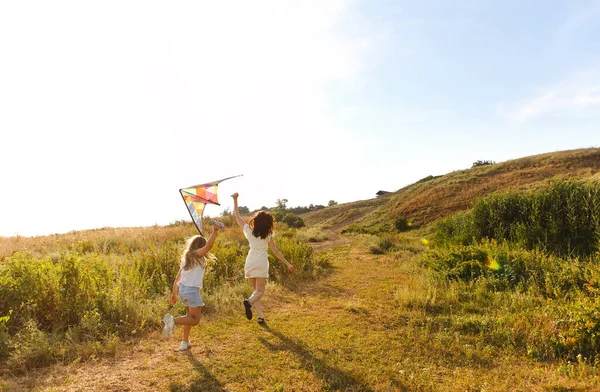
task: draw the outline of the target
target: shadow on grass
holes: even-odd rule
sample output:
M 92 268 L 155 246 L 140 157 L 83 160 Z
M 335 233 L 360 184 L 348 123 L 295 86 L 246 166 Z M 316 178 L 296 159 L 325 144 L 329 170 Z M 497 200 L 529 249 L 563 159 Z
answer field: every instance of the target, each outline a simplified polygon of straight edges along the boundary
M 281 345 L 276 345 L 261 337 L 258 340 L 269 349 L 273 351 L 286 351 L 294 353 L 297 357 L 302 367 L 314 374 L 324 382 L 323 389 L 328 390 L 359 391 L 366 392 L 374 390 L 358 378 L 337 368 L 329 365 L 323 360 L 316 357 L 299 342 L 287 337 L 280 332 L 272 329 L 264 322 L 261 326 L 281 341 Z M 401 390 L 404 389 L 400 386 L 396 386 Z
M 278 282 L 284 287 L 290 291 L 298 295 L 317 295 L 323 297 L 338 297 L 353 291 L 350 287 L 340 286 L 326 282 L 325 280 L 326 276 L 324 275 L 314 279 L 301 279 L 284 281 Z M 338 267 L 332 267 L 333 272 Z
M 202 363 L 195 358 L 191 350 L 186 352 L 190 362 L 193 366 L 194 376 L 191 381 L 187 382 L 183 385 L 179 383 L 174 383 L 170 385 L 169 390 L 173 392 L 191 392 L 228 391 L 213 375 Z

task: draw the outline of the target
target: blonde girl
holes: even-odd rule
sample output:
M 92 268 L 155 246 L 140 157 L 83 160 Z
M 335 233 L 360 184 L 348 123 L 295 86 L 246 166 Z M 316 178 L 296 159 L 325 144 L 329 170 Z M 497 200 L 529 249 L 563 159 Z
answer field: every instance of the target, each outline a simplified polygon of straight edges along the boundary
M 254 291 L 251 296 L 243 301 L 246 316 L 249 320 L 253 317 L 252 309 L 256 310 L 258 323 L 264 323 L 264 319 L 261 299 L 264 294 L 269 274 L 269 263 L 268 259 L 267 248 L 271 248 L 276 258 L 286 265 L 290 273 L 295 268 L 288 262 L 272 240 L 274 221 L 273 216 L 267 211 L 258 211 L 247 224 L 239 214 L 238 203 L 238 193 L 234 193 L 232 196 L 234 203 L 234 213 L 236 221 L 243 231 L 245 236 L 249 240 L 250 249 L 245 262 L 245 277 L 249 279 Z
M 190 329 L 198 324 L 200 320 L 200 307 L 205 306 L 199 291 L 203 285 L 203 280 L 205 272 L 207 259 L 215 260 L 214 256 L 209 252 L 214 243 L 221 225 L 213 223 L 213 231 L 208 241 L 200 235 L 193 236 L 189 239 L 181 257 L 180 268 L 172 288 L 171 304 L 177 303 L 177 292 L 186 309 L 186 315 L 181 317 L 174 317 L 167 313 L 163 318 L 164 326 L 163 330 L 165 337 L 171 337 L 175 325 L 183 325 L 183 338 L 179 350 L 183 351 L 191 348 L 191 344 L 189 338 Z

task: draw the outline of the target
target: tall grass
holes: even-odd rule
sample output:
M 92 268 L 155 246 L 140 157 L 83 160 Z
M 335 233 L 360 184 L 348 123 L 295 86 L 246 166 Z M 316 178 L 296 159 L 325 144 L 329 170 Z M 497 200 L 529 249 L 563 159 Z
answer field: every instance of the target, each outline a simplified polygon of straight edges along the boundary
M 161 317 L 168 309 L 168 300 L 171 286 L 179 268 L 179 259 L 187 238 L 195 233 L 191 225 L 175 227 L 176 235 L 166 236 L 162 234 L 163 229 L 173 234 L 173 228 L 156 228 L 137 236 L 108 236 L 102 232 L 85 236 L 72 236 L 76 241 L 51 241 L 46 251 L 38 246 L 20 251 L 13 250 L 10 256 L 3 257 L 0 268 L 0 358 L 8 359 L 9 368 L 23 370 L 62 359 L 72 359 L 96 355 L 113 347 L 119 340 L 138 336 L 146 331 L 160 328 Z M 249 244 L 239 228 L 222 230 L 212 250 L 218 261 L 208 265 L 203 290 L 208 299 L 218 292 L 235 296 L 240 295 L 240 290 L 226 288 L 244 282 L 243 267 Z M 328 263 L 312 255 L 312 247 L 296 238 L 293 231 L 278 227 L 284 234 L 276 237 L 275 241 L 282 252 L 299 271 L 292 280 L 314 278 L 328 269 Z M 282 265 L 271 256 L 271 280 L 286 285 L 287 276 Z M 213 304 L 204 311 L 217 311 L 218 307 Z
M 435 228 L 435 240 L 437 244 L 452 243 L 468 244 L 485 238 L 492 238 L 498 240 L 506 240 L 519 244 L 528 249 L 537 249 L 563 256 L 584 257 L 589 256 L 600 249 L 600 182 L 589 183 L 573 180 L 553 182 L 550 186 L 530 192 L 511 192 L 490 196 L 477 201 L 470 211 L 439 220 Z
M 437 301 L 442 310 L 447 306 L 459 311 L 465 332 L 497 335 L 513 347 L 520 348 L 532 358 L 595 361 L 600 361 L 600 184 L 570 180 L 553 182 L 550 186 L 530 192 L 510 192 L 487 197 L 476 202 L 472 210 L 437 221 L 434 231 L 434 246 L 422 257 L 422 262 L 433 274 L 433 280 L 445 288 Z M 456 293 L 457 301 L 453 301 L 448 293 Z M 497 340 L 494 344 L 502 347 L 502 340 Z
M 600 359 L 600 253 L 596 253 L 585 260 L 573 260 L 565 259 L 536 250 L 526 250 L 515 244 L 486 240 L 472 245 L 454 245 L 430 250 L 422 258 L 422 263 L 433 272 L 431 284 L 437 288 L 435 298 L 428 306 L 440 320 L 450 317 L 448 326 L 468 335 L 479 335 L 487 343 L 499 348 L 515 348 L 535 359 L 554 359 L 573 360 L 581 358 L 591 363 Z

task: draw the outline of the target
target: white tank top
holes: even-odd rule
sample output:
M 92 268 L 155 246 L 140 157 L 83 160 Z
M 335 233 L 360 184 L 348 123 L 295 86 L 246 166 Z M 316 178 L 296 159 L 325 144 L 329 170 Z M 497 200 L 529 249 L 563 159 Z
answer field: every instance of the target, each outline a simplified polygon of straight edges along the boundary
M 180 279 L 179 283 L 188 286 L 196 287 L 201 288 L 203 287 L 203 279 L 205 272 L 205 268 L 198 265 L 193 268 L 189 270 L 184 270 L 183 267 L 186 261 L 182 260 L 180 264 L 181 272 Z

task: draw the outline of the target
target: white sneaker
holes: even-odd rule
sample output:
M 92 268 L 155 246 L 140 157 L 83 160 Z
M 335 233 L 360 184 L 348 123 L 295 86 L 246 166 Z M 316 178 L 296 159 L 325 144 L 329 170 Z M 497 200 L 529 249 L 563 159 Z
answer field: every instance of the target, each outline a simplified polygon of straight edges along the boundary
M 179 346 L 179 351 L 185 351 L 191 348 L 192 346 L 190 342 L 182 341 L 180 347 Z
M 170 338 L 172 335 L 174 327 L 174 317 L 167 313 L 163 318 L 164 325 L 163 332 L 163 333 L 166 338 Z

